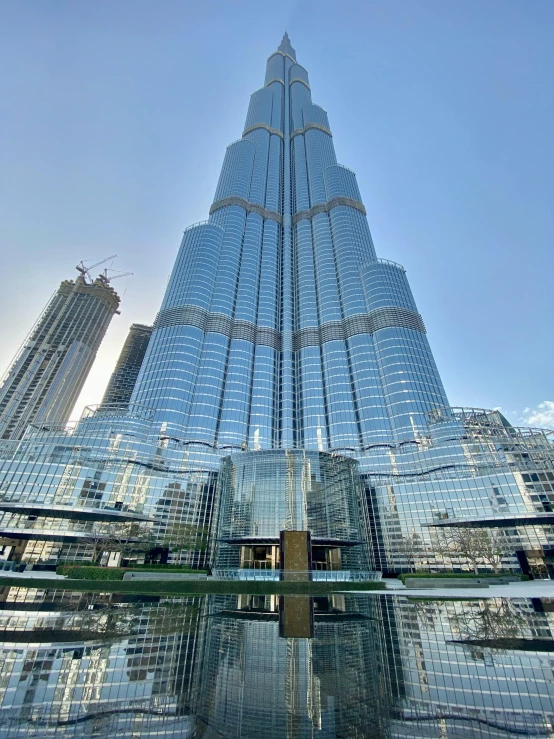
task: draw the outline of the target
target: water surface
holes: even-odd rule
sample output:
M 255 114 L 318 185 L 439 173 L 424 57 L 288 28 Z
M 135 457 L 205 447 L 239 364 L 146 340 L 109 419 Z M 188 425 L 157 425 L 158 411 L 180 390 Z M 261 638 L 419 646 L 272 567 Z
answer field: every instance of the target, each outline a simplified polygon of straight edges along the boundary
M 453 738 L 554 737 L 554 599 L 429 600 L 382 594 L 349 594 L 320 597 L 239 595 L 190 597 L 144 596 L 3 588 L 0 592 L 0 737 L 122 737 L 268 739 L 276 737 L 345 739 L 398 737 Z

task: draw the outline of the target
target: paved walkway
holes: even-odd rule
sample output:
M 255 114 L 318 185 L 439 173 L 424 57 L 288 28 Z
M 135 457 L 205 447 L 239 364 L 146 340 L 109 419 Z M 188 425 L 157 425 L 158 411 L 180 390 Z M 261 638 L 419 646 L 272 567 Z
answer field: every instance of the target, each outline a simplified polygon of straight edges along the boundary
M 492 585 L 487 588 L 471 588 L 467 587 L 461 588 L 409 589 L 404 586 L 400 580 L 382 580 L 387 586 L 386 595 L 395 595 L 436 598 L 452 597 L 459 598 L 493 598 L 497 597 L 514 598 L 554 598 L 554 580 L 538 580 L 502 585 Z M 383 594 L 383 591 L 368 591 L 375 593 Z
M 65 576 L 56 574 L 54 571 L 31 571 L 17 572 L 4 570 L 0 570 L 0 577 L 12 577 L 34 579 L 65 579 Z

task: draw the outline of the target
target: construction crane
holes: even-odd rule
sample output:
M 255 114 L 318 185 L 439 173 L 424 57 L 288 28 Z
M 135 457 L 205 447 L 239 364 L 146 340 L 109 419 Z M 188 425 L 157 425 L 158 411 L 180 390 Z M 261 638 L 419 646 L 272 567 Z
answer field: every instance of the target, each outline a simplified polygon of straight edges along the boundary
M 108 271 L 113 271 L 106 268 L 99 274 L 97 279 L 104 285 L 107 286 L 115 279 L 121 278 L 127 276 L 134 274 L 131 272 L 125 272 L 116 274 L 112 276 L 108 275 Z
M 118 255 L 111 255 L 88 267 L 85 266 L 84 261 L 81 261 L 76 267 L 77 271 L 80 272 L 83 283 L 87 284 L 86 278 L 88 277 L 92 283 L 93 280 L 90 274 L 91 270 L 100 265 L 115 258 Z

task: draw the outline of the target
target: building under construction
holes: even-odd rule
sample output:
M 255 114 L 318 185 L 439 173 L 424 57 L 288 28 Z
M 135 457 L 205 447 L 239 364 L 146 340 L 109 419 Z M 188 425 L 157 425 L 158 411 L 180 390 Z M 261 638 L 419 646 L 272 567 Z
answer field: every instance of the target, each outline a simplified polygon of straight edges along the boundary
M 64 280 L 48 304 L 15 358 L 0 390 L 0 438 L 19 440 L 29 424 L 63 423 L 67 421 L 85 382 L 112 317 L 118 310 L 120 298 L 111 286 L 107 272 L 94 279 L 90 278 L 88 269 L 80 265 L 77 280 Z
M 152 327 L 140 324 L 132 324 L 120 355 L 103 397 L 102 403 L 127 409 L 152 333 Z

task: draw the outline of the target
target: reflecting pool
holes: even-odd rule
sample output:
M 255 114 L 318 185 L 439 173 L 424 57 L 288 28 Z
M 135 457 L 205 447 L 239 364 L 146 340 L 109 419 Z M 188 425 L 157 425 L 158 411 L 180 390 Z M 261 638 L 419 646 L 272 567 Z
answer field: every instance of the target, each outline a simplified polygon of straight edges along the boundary
M 428 600 L 389 594 L 336 594 L 322 597 L 225 595 L 188 597 L 147 596 L 6 588 L 0 589 L 0 737 L 136 737 L 229 739 L 324 738 L 335 739 L 381 738 L 554 737 L 554 599 L 504 599 Z

